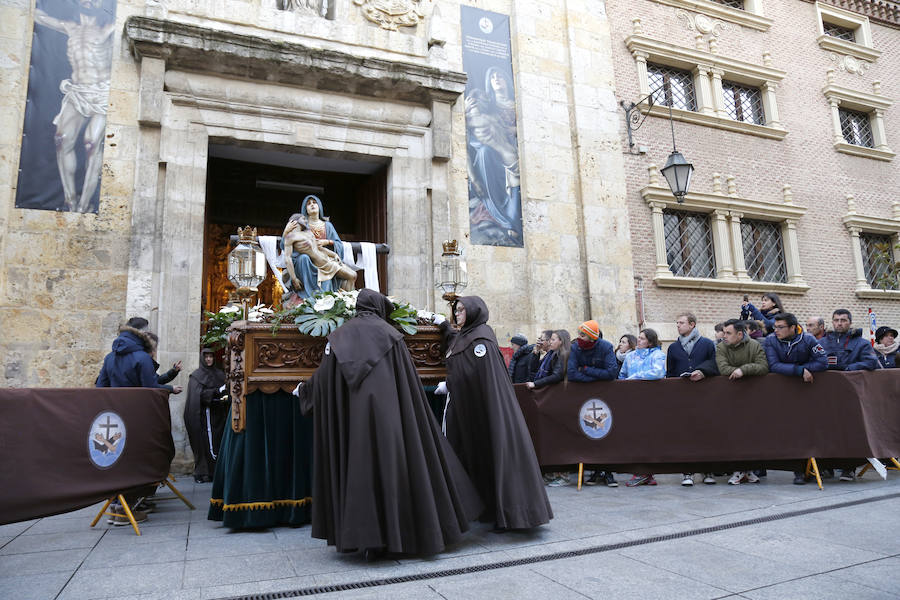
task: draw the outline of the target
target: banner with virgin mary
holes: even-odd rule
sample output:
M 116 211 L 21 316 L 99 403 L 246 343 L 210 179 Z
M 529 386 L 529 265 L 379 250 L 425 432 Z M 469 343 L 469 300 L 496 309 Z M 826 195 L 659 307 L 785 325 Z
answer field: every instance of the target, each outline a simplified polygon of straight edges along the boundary
M 468 76 L 465 99 L 470 236 L 471 244 L 523 247 L 523 235 L 515 89 L 511 61 L 509 16 L 461 5 L 462 56 L 464 69 Z

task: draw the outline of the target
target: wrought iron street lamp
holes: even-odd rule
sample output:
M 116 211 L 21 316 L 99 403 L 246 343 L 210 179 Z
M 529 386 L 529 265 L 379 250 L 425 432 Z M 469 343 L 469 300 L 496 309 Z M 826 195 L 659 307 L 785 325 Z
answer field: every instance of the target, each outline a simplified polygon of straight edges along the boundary
M 670 124 L 672 133 L 673 149 L 661 171 L 677 201 L 682 203 L 689 190 L 692 175 L 694 168 L 676 148 L 672 110 L 672 100 L 668 102 Z M 626 123 L 629 149 L 633 148 L 634 144 L 632 137 L 632 133 L 641 127 L 654 103 L 654 95 L 664 89 L 661 85 L 636 103 L 633 102 L 627 105 L 622 100 L 620 104 L 626 112 Z M 639 105 L 647 101 L 647 108 L 643 116 L 637 109 Z
M 247 319 L 247 299 L 258 291 L 257 286 L 267 277 L 265 256 L 257 242 L 257 230 L 248 226 L 244 228 L 238 228 L 238 243 L 230 252 L 228 256 L 228 278 L 237 289 L 237 294 L 243 304 L 243 318 Z
M 439 263 L 437 267 L 436 286 L 444 291 L 442 298 L 452 303 L 467 285 L 467 264 L 462 258 L 457 239 L 443 242 L 443 252 Z

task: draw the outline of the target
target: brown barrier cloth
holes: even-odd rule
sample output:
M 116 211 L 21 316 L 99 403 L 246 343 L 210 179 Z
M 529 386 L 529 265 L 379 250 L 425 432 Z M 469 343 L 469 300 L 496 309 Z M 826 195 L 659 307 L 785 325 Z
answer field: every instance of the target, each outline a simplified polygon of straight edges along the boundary
M 166 478 L 174 453 L 167 391 L 159 389 L 131 388 L 90 388 L 86 389 L 0 389 L 0 520 L 2 524 L 41 517 L 79 509 L 105 499 L 116 493 L 159 482 Z M 118 448 L 118 457 L 109 467 L 99 468 L 91 459 L 91 447 L 97 452 L 95 435 L 99 432 L 114 432 L 122 428 L 91 427 L 96 418 L 108 411 L 118 415 L 125 427 L 124 444 Z M 116 416 L 108 421 L 103 417 L 102 423 L 116 423 Z
M 697 382 L 681 379 L 557 384 L 533 391 L 517 384 L 516 393 L 542 466 L 583 463 L 614 466 L 621 472 L 703 472 L 703 465 L 803 468 L 798 459 L 823 458 L 822 465 L 837 464 L 829 458 L 857 464 L 865 457 L 895 457 L 900 455 L 900 369 L 865 372 L 818 372 L 812 385 L 799 379 L 775 374 L 733 381 L 717 376 Z M 605 438 L 594 440 L 582 431 L 580 422 L 582 406 L 591 399 L 602 400 L 609 408 L 613 422 Z

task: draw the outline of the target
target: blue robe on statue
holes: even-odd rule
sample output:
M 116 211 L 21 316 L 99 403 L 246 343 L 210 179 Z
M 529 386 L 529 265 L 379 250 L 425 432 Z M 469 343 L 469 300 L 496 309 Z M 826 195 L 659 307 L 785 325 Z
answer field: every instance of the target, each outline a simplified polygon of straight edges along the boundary
M 294 290 L 300 298 L 307 298 L 319 291 L 337 291 L 340 287 L 342 280 L 337 277 L 322 282 L 318 282 L 318 269 L 313 265 L 309 256 L 294 250 L 291 258 L 295 272 L 303 287 L 303 290 Z M 334 243 L 328 247 L 343 259 L 343 244 L 331 222 L 325 221 L 326 238 Z M 316 200 L 319 206 L 319 217 L 324 220 L 322 201 L 318 197 L 310 196 Z M 303 200 L 301 213 L 308 218 L 306 206 L 308 197 Z M 281 243 L 283 249 L 283 239 Z

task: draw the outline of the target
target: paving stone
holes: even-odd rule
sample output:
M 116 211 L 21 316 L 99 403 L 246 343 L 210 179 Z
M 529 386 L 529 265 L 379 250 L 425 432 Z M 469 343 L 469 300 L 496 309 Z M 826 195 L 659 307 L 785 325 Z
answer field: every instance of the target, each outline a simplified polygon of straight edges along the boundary
M 621 550 L 621 554 L 639 561 L 730 592 L 734 592 L 789 580 L 814 573 L 817 569 L 807 569 L 794 565 L 788 566 L 776 561 L 703 543 L 699 538 L 690 538 L 649 544 Z
M 111 597 L 122 594 L 162 593 L 181 589 L 182 574 L 184 569 L 184 562 L 177 562 L 108 567 L 97 569 L 80 569 L 64 588 L 57 600 L 84 600 Z
M 0 555 L 28 553 L 93 547 L 104 533 L 100 530 L 94 531 L 89 530 L 82 532 L 52 533 L 32 535 L 20 535 L 0 549 Z
M 145 543 L 130 545 L 99 545 L 91 551 L 84 563 L 83 568 L 88 569 L 97 569 L 97 568 L 183 561 L 186 555 L 186 541 L 169 541 L 167 542 Z
M 742 592 L 742 596 L 754 600 L 846 600 L 851 598 L 855 600 L 896 600 L 900 595 L 895 594 L 869 587 L 847 579 L 841 575 L 823 574 L 782 583 L 759 589 Z
M 245 555 L 241 556 L 220 556 L 195 560 L 189 560 L 184 563 L 184 588 L 189 588 L 238 583 L 255 582 L 292 577 L 297 576 L 289 560 L 283 553 L 272 553 Z
M 0 555 L 0 577 L 8 575 L 30 575 L 44 573 L 64 572 L 71 573 L 75 571 L 90 552 L 90 548 L 78 548 L 74 549 L 50 551 L 32 552 L 20 554 Z
M 592 598 L 605 598 L 651 600 L 655 599 L 666 600 L 677 597 L 682 600 L 715 598 L 727 595 L 727 591 L 719 587 L 637 561 L 615 553 L 598 554 L 547 562 L 528 566 L 534 571 L 561 584 L 575 589 Z
M 50 598 L 54 598 L 66 583 L 71 575 L 71 572 L 55 572 L 53 573 L 45 573 L 25 575 L 5 576 L 0 576 L 0 598 L 12 600 L 46 600 Z

